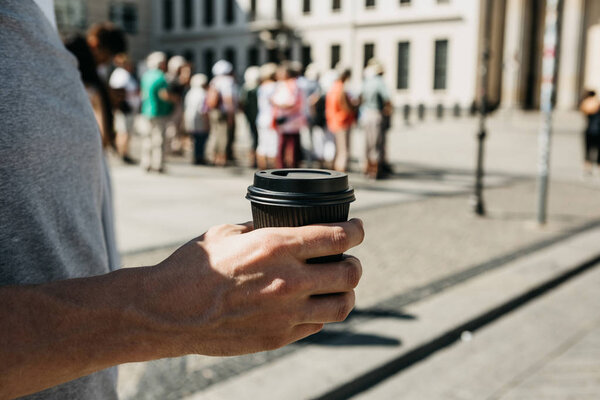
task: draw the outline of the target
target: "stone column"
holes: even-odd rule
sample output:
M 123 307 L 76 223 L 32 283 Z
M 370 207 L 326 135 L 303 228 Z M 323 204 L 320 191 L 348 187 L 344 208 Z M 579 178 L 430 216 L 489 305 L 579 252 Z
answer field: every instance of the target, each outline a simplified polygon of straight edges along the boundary
M 598 73 L 600 69 L 600 50 L 598 47 L 598 43 L 600 43 L 600 23 L 590 26 L 587 32 L 587 42 L 586 57 L 584 81 L 583 83 L 585 89 L 594 90 L 598 93 L 600 90 L 600 77 Z
M 178 32 L 182 31 L 183 29 L 183 9 L 182 0 L 173 0 L 173 15 L 174 21 L 173 31 Z
M 507 0 L 506 7 L 503 60 L 501 107 L 506 109 L 519 108 L 521 105 L 521 69 L 523 66 L 523 56 L 522 52 L 524 41 L 523 35 L 526 15 L 525 12 L 526 0 Z
M 583 20 L 584 0 L 563 0 L 562 24 L 561 29 L 559 64 L 557 82 L 557 88 L 556 109 L 572 109 L 577 106 L 579 94 L 579 90 L 578 83 L 581 59 L 580 55 L 582 50 Z

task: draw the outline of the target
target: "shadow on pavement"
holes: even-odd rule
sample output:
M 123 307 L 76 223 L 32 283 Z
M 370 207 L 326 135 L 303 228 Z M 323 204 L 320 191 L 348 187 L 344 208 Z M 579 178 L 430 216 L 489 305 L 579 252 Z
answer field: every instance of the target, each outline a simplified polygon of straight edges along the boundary
M 340 332 L 322 331 L 322 332 L 304 339 L 301 342 L 305 344 L 313 344 L 329 346 L 400 346 L 402 342 L 394 338 L 390 338 L 382 336 L 370 334 L 357 334 L 349 332 Z
M 385 318 L 394 318 L 408 320 L 414 320 L 418 319 L 413 315 L 404 313 L 405 312 L 395 310 L 379 308 L 370 308 L 368 309 L 354 309 L 348 317 L 348 319 L 365 317 L 366 318 L 378 317 Z

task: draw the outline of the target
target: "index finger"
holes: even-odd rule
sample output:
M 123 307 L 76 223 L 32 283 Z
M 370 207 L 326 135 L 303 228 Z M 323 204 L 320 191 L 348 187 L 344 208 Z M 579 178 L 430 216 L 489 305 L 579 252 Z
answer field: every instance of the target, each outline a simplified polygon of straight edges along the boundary
M 290 245 L 292 253 L 300 260 L 304 260 L 312 258 L 338 254 L 342 253 L 353 247 L 358 245 L 364 240 L 364 233 L 363 224 L 360 219 L 351 219 L 350 221 L 338 223 L 305 226 L 293 228 L 289 228 L 295 239 Z

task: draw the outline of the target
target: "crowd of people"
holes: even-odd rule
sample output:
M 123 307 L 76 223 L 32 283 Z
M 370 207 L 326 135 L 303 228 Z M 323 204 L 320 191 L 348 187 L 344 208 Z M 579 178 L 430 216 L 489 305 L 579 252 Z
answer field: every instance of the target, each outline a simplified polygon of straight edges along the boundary
M 245 71 L 243 84 L 238 86 L 232 64 L 222 59 L 213 65 L 211 81 L 205 74 L 190 75 L 191 65 L 178 55 L 167 61 L 165 53 L 155 52 L 147 58 L 148 71 L 142 76 L 142 113 L 151 123 L 152 135 L 145 135 L 144 153 L 161 151 L 164 145 L 160 138 L 167 138 L 167 143 L 177 142 L 181 147 L 181 138 L 189 137 L 193 143 L 193 163 L 223 166 L 234 161 L 233 144 L 236 137 L 236 114 L 240 111 L 244 113 L 252 143 L 248 157 L 252 166 L 260 169 L 273 168 L 298 168 L 304 160 L 305 165 L 348 171 L 350 132 L 357 121 L 364 127 L 366 140 L 365 173 L 372 178 L 380 178 L 385 170 L 385 137 L 392 111 L 390 99 L 382 77 L 384 70 L 378 60 L 371 60 L 365 71 L 362 89 L 358 97 L 348 90 L 347 83 L 351 76 L 350 70 L 342 68 L 325 73 L 321 76 L 313 64 L 304 69 L 298 62 L 268 63 L 260 67 L 252 66 Z M 143 161 L 142 165 L 149 170 L 162 170 L 163 161 L 154 166 Z M 166 126 L 170 123 L 173 129 L 171 134 Z M 150 150 L 150 143 L 154 143 L 154 150 Z M 157 159 L 164 160 L 164 152 Z M 159 119 L 168 117 L 168 122 Z M 157 108 L 165 111 L 156 113 Z M 142 159 L 153 158 L 146 155 Z
M 247 68 L 243 76 L 243 82 L 238 82 L 233 65 L 222 59 L 213 64 L 210 74 L 193 74 L 193 65 L 182 56 L 167 57 L 164 52 L 154 52 L 147 56 L 143 70 L 138 79 L 134 66 L 126 55 L 125 40 L 121 32 L 110 24 L 97 24 L 83 37 L 68 40 L 66 45 L 78 58 L 80 69 L 103 135 L 105 147 L 115 149 L 125 163 L 136 164 L 129 152 L 129 143 L 135 132 L 142 138 L 140 166 L 148 172 L 165 172 L 165 157 L 170 153 L 182 155 L 190 148 L 193 163 L 225 166 L 235 163 L 233 147 L 236 139 L 236 114 L 244 113 L 251 144 L 247 165 L 261 169 L 278 168 L 314 167 L 348 171 L 351 131 L 357 123 L 364 129 L 366 140 L 364 171 L 369 177 L 379 178 L 387 171 L 385 140 L 392 111 L 390 98 L 382 77 L 385 71 L 376 59 L 370 60 L 365 70 L 360 94 L 349 90 L 350 69 L 341 67 L 321 73 L 313 63 L 305 68 L 298 62 L 269 63 Z

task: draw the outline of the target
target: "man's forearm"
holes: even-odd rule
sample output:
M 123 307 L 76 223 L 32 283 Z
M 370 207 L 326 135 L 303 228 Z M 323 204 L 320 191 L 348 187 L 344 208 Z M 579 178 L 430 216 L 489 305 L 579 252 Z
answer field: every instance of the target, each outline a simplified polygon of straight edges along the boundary
M 11 398 L 39 391 L 120 363 L 153 359 L 169 355 L 160 344 L 164 343 L 148 314 L 142 308 L 147 302 L 142 296 L 153 296 L 148 291 L 145 276 L 148 268 L 123 270 L 97 277 L 56 282 L 42 285 L 0 288 L 0 398 Z
M 98 277 L 68 280 L 40 285 L 0 288 L 0 399 L 20 396 L 36 392 L 117 364 L 183 355 L 192 353 L 217 356 L 237 355 L 278 348 L 319 331 L 325 323 L 342 321 L 354 306 L 354 290 L 362 272 L 360 261 L 350 256 L 337 263 L 315 265 L 306 263 L 307 259 L 342 253 L 361 242 L 365 233 L 359 220 L 344 223 L 293 228 L 269 228 L 253 231 L 246 225 L 224 225 L 211 228 L 205 235 L 186 244 L 157 266 L 122 270 Z

